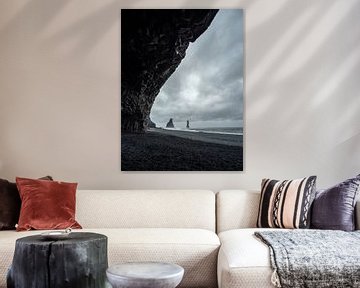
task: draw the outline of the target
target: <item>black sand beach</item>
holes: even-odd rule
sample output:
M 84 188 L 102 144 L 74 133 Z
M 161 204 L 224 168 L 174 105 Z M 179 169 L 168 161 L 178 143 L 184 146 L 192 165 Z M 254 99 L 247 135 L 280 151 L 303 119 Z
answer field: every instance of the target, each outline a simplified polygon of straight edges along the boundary
M 170 130 L 154 129 L 145 133 L 133 134 L 129 134 L 123 133 L 121 137 L 122 144 L 121 157 L 121 167 L 122 171 L 243 171 L 243 136 L 237 135 L 206 133 L 202 132 L 198 133 L 183 131 L 174 131 Z

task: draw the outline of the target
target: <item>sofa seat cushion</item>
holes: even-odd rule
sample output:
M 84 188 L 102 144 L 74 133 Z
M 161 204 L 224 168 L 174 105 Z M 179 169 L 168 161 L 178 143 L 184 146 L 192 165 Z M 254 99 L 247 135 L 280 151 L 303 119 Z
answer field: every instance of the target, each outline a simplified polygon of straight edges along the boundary
M 220 244 L 218 236 L 213 232 L 208 230 L 198 229 L 162 228 L 151 228 L 119 229 L 116 228 L 112 229 L 92 229 L 72 230 L 75 232 L 91 232 L 103 234 L 108 237 L 108 255 L 109 265 L 126 262 L 147 261 L 159 261 L 175 263 L 182 266 L 185 270 L 184 278 L 179 287 L 216 287 L 216 270 L 218 251 Z M 0 267 L 0 287 L 6 287 L 6 276 L 7 270 L 11 263 L 17 238 L 38 234 L 45 231 L 28 231 L 24 232 L 6 231 L 1 231 L 0 234 Z
M 254 236 L 254 231 L 271 230 L 275 229 L 257 228 L 250 228 L 248 229 L 237 229 L 225 231 L 220 233 L 219 236 L 221 243 L 221 247 L 219 252 L 218 265 L 218 278 L 219 288 L 256 287 L 262 287 L 267 288 L 274 287 L 271 283 L 272 270 L 270 266 L 270 257 L 269 248 L 262 242 Z
M 116 263 L 140 261 L 159 261 L 175 263 L 183 267 L 185 271 L 183 279 L 179 287 L 216 287 L 216 270 L 218 251 L 220 244 L 218 236 L 212 231 L 200 229 L 157 228 L 139 228 L 135 229 L 106 229 L 105 231 L 97 230 L 109 237 L 109 247 L 108 252 L 109 266 Z

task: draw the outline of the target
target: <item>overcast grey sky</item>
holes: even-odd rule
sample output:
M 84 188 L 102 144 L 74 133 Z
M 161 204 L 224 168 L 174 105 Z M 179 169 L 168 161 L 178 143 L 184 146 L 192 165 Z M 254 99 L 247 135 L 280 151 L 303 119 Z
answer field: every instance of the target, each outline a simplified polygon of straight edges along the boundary
M 174 121 L 175 127 L 182 128 L 186 125 L 186 120 L 190 119 L 191 127 L 195 128 L 214 127 L 231 127 L 242 126 L 243 121 L 243 68 L 244 64 L 243 21 L 243 9 L 226 9 L 218 12 L 210 26 L 194 43 L 190 43 L 185 57 L 177 69 L 163 86 L 153 105 L 151 112 L 151 118 L 159 127 L 164 127 L 171 117 Z

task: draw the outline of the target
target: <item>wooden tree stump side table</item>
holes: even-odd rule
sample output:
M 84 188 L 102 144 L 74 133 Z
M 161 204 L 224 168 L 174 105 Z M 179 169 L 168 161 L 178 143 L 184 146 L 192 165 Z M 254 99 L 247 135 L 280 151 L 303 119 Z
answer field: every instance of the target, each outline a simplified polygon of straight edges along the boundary
M 107 249 L 107 237 L 101 234 L 82 232 L 72 232 L 66 239 L 58 240 L 48 240 L 40 235 L 31 236 L 20 238 L 16 241 L 13 262 L 8 274 L 7 283 L 8 288 L 94 288 L 106 287 L 106 270 L 108 266 Z

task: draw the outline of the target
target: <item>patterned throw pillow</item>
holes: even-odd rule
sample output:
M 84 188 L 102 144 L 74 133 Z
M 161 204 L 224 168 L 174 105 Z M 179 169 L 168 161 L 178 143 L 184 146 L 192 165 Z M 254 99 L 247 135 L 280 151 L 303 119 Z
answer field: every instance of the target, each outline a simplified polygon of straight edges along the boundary
M 283 180 L 283 181 L 267 179 L 263 179 L 261 187 L 261 195 L 257 223 L 257 227 L 270 228 L 287 228 L 291 229 L 296 228 L 308 228 L 310 224 L 310 207 L 315 195 L 316 176 L 311 176 L 309 177 L 292 180 Z

